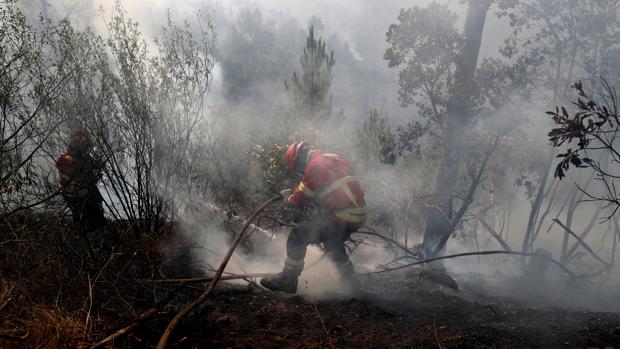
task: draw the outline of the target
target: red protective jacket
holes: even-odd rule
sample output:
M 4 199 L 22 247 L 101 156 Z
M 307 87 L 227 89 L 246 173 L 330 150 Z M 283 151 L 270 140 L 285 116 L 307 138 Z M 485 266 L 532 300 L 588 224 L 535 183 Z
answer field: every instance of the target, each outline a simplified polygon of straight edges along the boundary
M 56 160 L 56 166 L 59 172 L 59 181 L 65 195 L 68 195 L 74 197 L 84 197 L 88 195 L 88 186 L 91 185 L 96 184 L 99 179 L 98 170 L 98 166 L 94 160 L 89 156 L 77 158 L 69 153 L 64 153 Z
M 313 150 L 310 155 L 304 171 L 303 178 L 292 194 L 288 199 L 289 204 L 302 208 L 311 201 L 315 202 L 322 208 L 326 209 L 332 217 L 349 228 L 356 229 L 362 226 L 366 216 L 364 192 L 355 176 L 353 169 L 347 160 L 338 154 L 326 153 L 321 150 Z

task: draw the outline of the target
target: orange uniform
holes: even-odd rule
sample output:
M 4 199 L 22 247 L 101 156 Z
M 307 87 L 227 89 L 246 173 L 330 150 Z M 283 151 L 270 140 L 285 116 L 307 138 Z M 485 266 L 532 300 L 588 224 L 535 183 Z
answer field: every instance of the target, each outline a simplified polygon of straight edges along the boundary
M 351 229 L 359 229 L 365 220 L 366 214 L 364 192 L 359 183 L 349 162 L 340 155 L 331 153 L 327 153 L 321 150 L 312 150 L 303 173 L 303 178 L 288 200 L 291 205 L 302 208 L 312 201 L 316 202 L 321 208 L 326 209 L 329 215 L 340 223 Z
M 69 151 L 64 153 L 57 159 L 56 164 L 59 174 L 59 180 L 62 190 L 62 195 L 65 201 L 71 209 L 74 222 L 79 229 L 83 232 L 88 231 L 94 231 L 104 226 L 106 221 L 104 215 L 102 204 L 103 199 L 97 187 L 97 183 L 100 177 L 99 173 L 101 166 L 89 154 L 79 155 Z
M 59 171 L 59 182 L 66 195 L 81 197 L 88 195 L 87 188 L 92 185 L 96 185 L 99 179 L 99 174 L 97 173 L 99 170 L 99 165 L 89 156 L 77 158 L 75 156 L 68 153 L 64 153 L 56 160 L 56 166 Z

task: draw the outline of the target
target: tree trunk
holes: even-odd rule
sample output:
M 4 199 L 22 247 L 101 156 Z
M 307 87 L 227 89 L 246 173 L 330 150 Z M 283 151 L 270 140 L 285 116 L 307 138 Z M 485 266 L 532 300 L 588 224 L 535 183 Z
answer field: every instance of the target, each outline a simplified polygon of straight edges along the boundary
M 453 221 L 453 195 L 452 184 L 456 181 L 459 164 L 459 140 L 460 132 L 471 117 L 471 102 L 473 95 L 474 78 L 481 44 L 482 35 L 487 13 L 492 1 L 487 0 L 470 1 L 463 31 L 466 42 L 462 54 L 457 63 L 454 86 L 451 92 L 451 96 L 447 106 L 447 117 L 443 134 L 443 157 L 436 183 L 434 192 L 435 202 L 428 214 L 427 224 L 423 241 L 423 248 L 428 257 L 433 257 L 442 251 L 436 251 L 436 246 L 443 240 L 452 233 Z M 440 264 L 430 266 L 441 268 Z

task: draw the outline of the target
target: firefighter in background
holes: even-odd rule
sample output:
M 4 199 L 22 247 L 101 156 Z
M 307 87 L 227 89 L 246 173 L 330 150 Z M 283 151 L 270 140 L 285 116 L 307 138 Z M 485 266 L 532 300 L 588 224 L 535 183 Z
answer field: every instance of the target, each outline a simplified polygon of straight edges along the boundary
M 63 198 L 71 210 L 74 223 L 81 233 L 91 232 L 100 229 L 106 224 L 102 204 L 103 199 L 96 185 L 101 177 L 102 163 L 92 157 L 91 153 L 93 145 L 87 129 L 80 128 L 74 131 L 71 135 L 67 150 L 56 160 L 56 166 L 59 172 L 59 181 L 61 186 Z
M 289 171 L 296 172 L 304 177 L 292 193 L 289 189 L 282 192 L 288 204 L 301 209 L 312 203 L 317 205 L 318 213 L 294 226 L 291 231 L 287 241 L 287 255 L 282 272 L 262 278 L 261 284 L 269 289 L 291 293 L 296 293 L 299 277 L 303 269 L 306 251 L 308 244 L 323 243 L 328 255 L 336 265 L 342 279 L 355 287 L 355 272 L 345 250 L 345 242 L 351 234 L 362 226 L 366 216 L 364 194 L 351 165 L 342 156 L 317 149 L 302 141 L 291 144 L 286 151 L 285 158 Z

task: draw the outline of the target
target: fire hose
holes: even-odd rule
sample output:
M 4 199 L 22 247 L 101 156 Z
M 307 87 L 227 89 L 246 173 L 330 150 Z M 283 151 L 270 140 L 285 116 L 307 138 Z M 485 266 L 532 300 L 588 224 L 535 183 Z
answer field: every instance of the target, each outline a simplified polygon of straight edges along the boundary
M 279 194 L 268 200 L 255 210 L 245 222 L 218 268 L 216 273 L 205 291 L 201 295 L 200 297 L 177 313 L 177 314 L 170 322 L 162 335 L 156 349 L 164 349 L 166 346 L 169 338 L 180 321 L 195 308 L 204 302 L 213 291 L 216 285 L 220 279 L 233 253 L 252 221 L 263 211 L 272 204 L 282 199 L 282 196 Z

